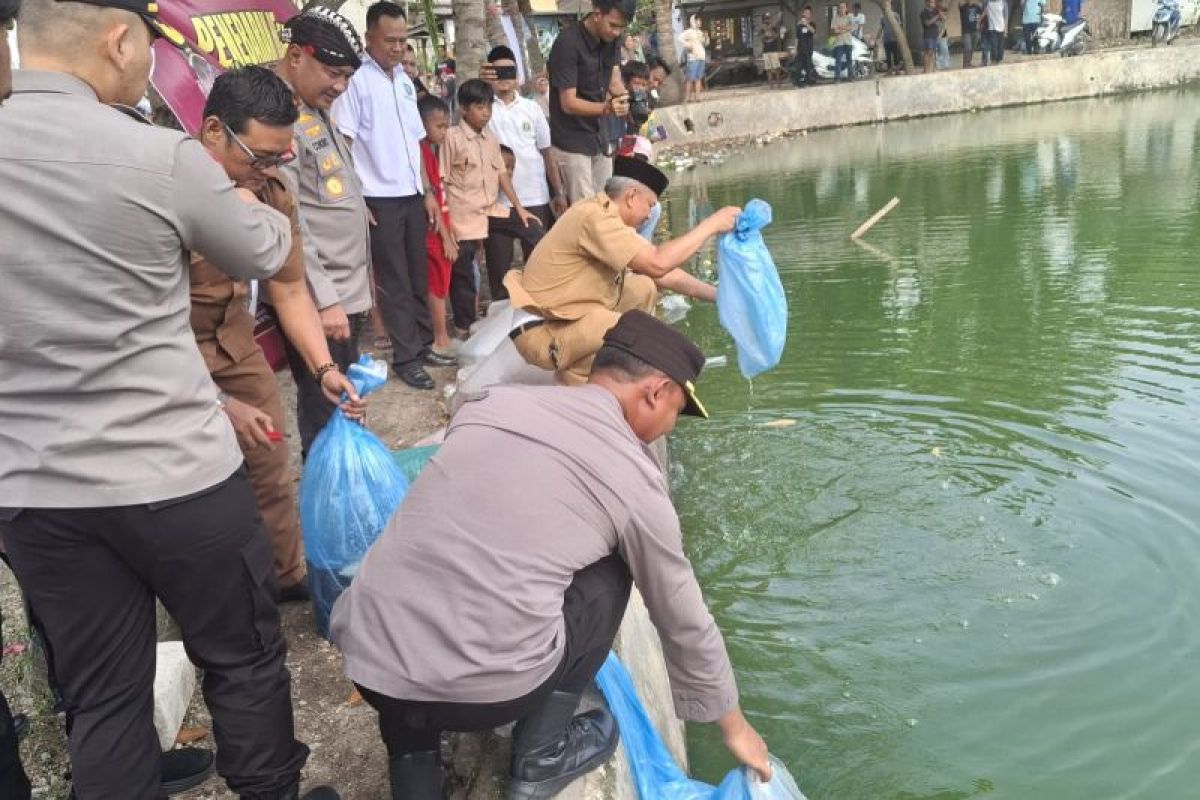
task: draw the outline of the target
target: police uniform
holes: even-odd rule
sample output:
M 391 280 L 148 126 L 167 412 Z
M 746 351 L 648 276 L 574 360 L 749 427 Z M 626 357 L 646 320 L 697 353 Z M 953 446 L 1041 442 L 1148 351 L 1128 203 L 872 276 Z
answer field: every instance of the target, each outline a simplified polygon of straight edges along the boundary
M 282 431 L 285 423 L 279 387 L 269 363 L 254 338 L 254 315 L 247 305 L 248 285 L 228 276 L 200 254 L 193 254 L 190 269 L 191 304 L 191 326 L 208 371 L 222 392 L 269 415 L 275 430 Z M 277 585 L 284 588 L 299 583 L 305 575 L 304 555 L 292 473 L 289 468 L 288 448 L 283 443 L 270 447 L 261 446 L 243 450 L 257 505 L 272 545 Z M 304 263 L 298 210 L 293 194 L 278 180 L 270 177 L 258 196 L 262 202 L 284 214 L 291 222 L 292 246 L 278 276 L 295 280 L 304 277 Z
M 306 276 L 318 310 L 340 304 L 350 320 L 350 338 L 345 341 L 327 340 L 332 358 L 344 373 L 359 358 L 358 337 L 371 308 L 369 229 L 367 210 L 360 184 L 353 168 L 349 147 L 327 113 L 310 107 L 298 100 L 299 116 L 295 125 L 295 159 L 281 169 L 299 201 Z M 297 385 L 298 426 L 305 454 L 335 408 L 315 384 L 300 353 L 289 342 L 287 349 L 289 364 Z
M 603 193 L 572 206 L 551 228 L 533 252 L 523 271 L 510 270 L 504 279 L 513 307 L 524 311 L 526 320 L 511 333 L 517 350 L 531 364 L 556 371 L 563 382 L 577 385 L 587 380 L 595 353 L 599 350 L 605 333 L 614 326 L 624 311 L 635 309 L 652 312 L 657 301 L 657 288 L 652 278 L 629 271 L 628 264 L 649 244 L 621 219 L 615 203 Z
M 6 278 L 0 300 L 0 477 L 0 529 L 13 569 L 54 653 L 54 671 L 70 723 L 72 776 L 78 800 L 159 798 L 159 748 L 152 721 L 156 596 L 180 624 L 191 660 L 206 672 L 206 697 L 219 747 L 218 768 L 237 795 L 282 798 L 295 786 L 308 752 L 294 737 L 284 643 L 274 600 L 270 545 L 263 534 L 235 438 L 189 328 L 188 250 L 202 251 L 220 268 L 241 279 L 267 278 L 278 269 L 292 243 L 286 217 L 263 205 L 246 205 L 199 143 L 178 132 L 152 127 L 100 102 L 90 86 L 66 73 L 22 71 L 16 75 L 14 96 L 0 111 L 0 242 L 0 273 Z M 153 16 L 148 6 L 113 0 L 106 5 Z

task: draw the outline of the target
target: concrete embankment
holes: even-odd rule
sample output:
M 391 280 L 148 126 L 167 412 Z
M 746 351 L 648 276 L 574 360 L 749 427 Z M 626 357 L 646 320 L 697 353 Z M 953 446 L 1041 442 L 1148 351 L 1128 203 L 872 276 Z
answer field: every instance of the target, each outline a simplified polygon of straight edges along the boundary
M 851 83 L 831 84 L 803 89 L 713 92 L 701 102 L 661 109 L 655 113 L 655 120 L 667 129 L 669 148 L 768 134 L 865 124 L 1036 103 L 1102 96 L 1200 82 L 1200 41 L 1190 40 L 1167 47 L 1104 51 L 1071 58 L 1048 57 L 990 67 L 897 77 L 882 77 Z M 683 120 L 691 118 L 695 133 L 688 134 Z

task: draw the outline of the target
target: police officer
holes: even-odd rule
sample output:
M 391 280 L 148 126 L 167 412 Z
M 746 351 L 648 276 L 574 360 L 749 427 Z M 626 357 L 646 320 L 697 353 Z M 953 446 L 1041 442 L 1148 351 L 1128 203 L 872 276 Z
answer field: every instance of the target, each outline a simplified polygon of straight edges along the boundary
M 299 114 L 295 126 L 295 159 L 284 166 L 282 171 L 299 199 L 307 279 L 319 313 L 333 362 L 344 372 L 359 357 L 358 338 L 372 307 L 368 213 L 360 183 L 354 171 L 350 149 L 328 112 L 334 100 L 345 92 L 350 78 L 361 64 L 362 44 L 350 23 L 339 14 L 319 5 L 288 20 L 280 35 L 288 47 L 275 69 L 295 93 Z M 305 455 L 336 406 L 312 379 L 310 368 L 299 351 L 289 343 L 288 360 L 297 385 L 298 426 Z
M 216 767 L 236 795 L 258 798 L 295 798 L 308 749 L 294 738 L 288 670 L 274 596 L 270 545 L 262 531 L 235 438 L 188 327 L 187 251 L 202 251 L 216 266 L 240 278 L 270 278 L 292 245 L 287 218 L 235 187 L 199 144 L 181 133 L 150 127 L 126 112 L 147 91 L 156 5 L 148 0 L 23 0 L 18 34 L 25 68 L 15 75 L 14 95 L 0 115 L 0 242 L 4 289 L 0 296 L 0 477 L 0 531 L 17 577 L 52 651 L 53 669 L 67 717 L 74 789 L 78 800 L 156 800 L 161 796 L 159 750 L 152 719 L 156 596 L 179 623 L 191 660 L 205 672 L 204 690 L 219 750 Z M 336 798 L 327 788 L 314 797 Z
M 681 237 L 656 246 L 637 234 L 669 182 L 655 166 L 634 157 L 619 157 L 614 160 L 614 174 L 601 193 L 572 206 L 547 233 L 522 271 L 509 271 L 504 281 L 517 312 L 510 335 L 519 353 L 532 365 L 555 370 L 561 383 L 578 384 L 587 381 L 593 356 L 600 348 L 605 332 L 615 324 L 622 312 L 633 309 L 652 311 L 657 301 L 657 288 L 669 289 L 699 300 L 715 301 L 715 287 L 697 279 L 680 268 L 712 236 L 732 229 L 740 208 L 724 207 Z
M 292 92 L 274 72 L 254 65 L 222 74 L 216 80 L 206 102 L 200 140 L 236 185 L 251 189 L 262 202 L 286 215 L 291 223 L 292 247 L 280 272 L 262 285 L 286 338 L 306 364 L 306 380 L 315 382 L 331 403 L 346 393 L 350 399 L 342 407 L 350 418 L 361 417 L 364 403 L 330 354 L 322 326 L 306 282 L 298 208 L 293 194 L 278 177 L 275 169 L 295 157 L 292 147 L 293 127 L 298 115 Z M 272 542 L 280 602 L 307 601 L 304 554 L 287 446 L 281 441 L 284 421 L 279 388 L 271 367 L 254 337 L 254 317 L 247 305 L 247 284 L 230 278 L 200 254 L 193 254 L 190 274 L 192 307 L 191 325 L 207 367 L 222 393 L 218 396 L 237 433 L 263 521 Z

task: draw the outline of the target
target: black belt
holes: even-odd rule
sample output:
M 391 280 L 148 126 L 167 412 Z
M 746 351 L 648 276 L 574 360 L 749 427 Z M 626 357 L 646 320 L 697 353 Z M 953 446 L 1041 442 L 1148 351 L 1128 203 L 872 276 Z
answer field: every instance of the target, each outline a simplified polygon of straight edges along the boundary
M 515 341 L 518 337 L 528 330 L 544 325 L 547 320 L 541 319 L 527 321 L 512 329 L 508 334 L 509 338 Z

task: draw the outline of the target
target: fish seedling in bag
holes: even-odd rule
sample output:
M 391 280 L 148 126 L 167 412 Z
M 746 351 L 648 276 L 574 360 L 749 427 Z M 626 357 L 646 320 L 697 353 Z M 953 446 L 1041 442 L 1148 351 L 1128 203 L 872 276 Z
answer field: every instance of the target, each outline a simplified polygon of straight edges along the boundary
M 316 438 L 305 464 L 301 481 L 299 504 L 308 569 L 308 578 L 318 632 L 328 639 L 330 613 L 338 597 L 349 585 L 367 551 L 382 532 L 407 492 L 408 480 L 384 443 L 364 426 L 346 418 L 338 408 Z M 357 364 L 351 365 L 347 375 L 361 396 L 366 396 L 386 383 L 388 364 L 364 355 Z
M 718 245 L 719 282 L 717 289 L 717 306 L 720 323 L 734 339 L 738 356 L 738 367 L 747 380 L 774 367 L 779 363 L 786 341 L 787 323 L 787 303 L 775 263 L 764 242 L 761 230 L 772 222 L 771 206 L 761 199 L 754 198 L 747 204 L 738 219 L 734 230 L 721 236 Z

